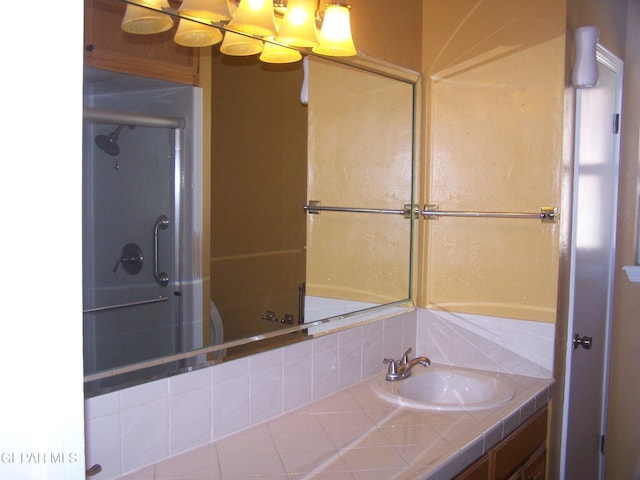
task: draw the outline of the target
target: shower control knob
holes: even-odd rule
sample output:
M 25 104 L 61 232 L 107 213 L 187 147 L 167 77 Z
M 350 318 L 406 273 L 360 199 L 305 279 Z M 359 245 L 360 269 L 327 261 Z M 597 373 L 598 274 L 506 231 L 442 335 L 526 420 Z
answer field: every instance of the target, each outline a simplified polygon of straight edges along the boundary
M 578 332 L 576 334 L 573 341 L 573 345 L 574 349 L 576 349 L 580 346 L 581 346 L 585 349 L 589 350 L 592 346 L 592 337 L 588 336 L 580 336 Z
M 167 273 L 165 272 L 159 272 L 158 275 L 157 280 L 160 285 L 160 286 L 165 287 L 169 284 L 169 278 Z
M 144 258 L 141 248 L 135 243 L 128 243 L 123 248 L 120 256 L 113 270 L 114 274 L 121 263 L 126 273 L 133 275 L 139 273 L 143 266 Z

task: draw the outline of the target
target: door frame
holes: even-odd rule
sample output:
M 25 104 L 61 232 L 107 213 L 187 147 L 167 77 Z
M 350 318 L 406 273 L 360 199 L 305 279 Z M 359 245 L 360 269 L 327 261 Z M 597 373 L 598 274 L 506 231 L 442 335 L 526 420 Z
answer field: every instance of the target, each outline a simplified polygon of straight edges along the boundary
M 561 386 L 563 398 L 560 443 L 559 473 L 561 480 L 565 478 L 567 442 L 565 433 L 568 427 L 568 413 L 572 400 L 569 395 L 571 384 L 571 368 L 574 349 L 573 344 L 574 321 L 573 316 L 573 291 L 574 285 L 573 264 L 575 248 L 575 238 L 573 230 L 573 222 L 576 216 L 578 206 L 574 201 L 576 194 L 575 184 L 576 178 L 572 172 L 571 209 L 571 215 L 569 235 L 571 239 L 568 281 L 570 285 L 569 289 L 567 322 L 564 339 L 564 381 Z M 616 243 L 618 199 L 620 155 L 620 143 L 621 121 L 618 121 L 618 134 L 613 138 L 615 167 L 614 178 L 614 193 L 612 201 L 611 224 L 611 236 L 612 248 L 609 254 L 609 266 L 607 282 L 607 312 L 605 324 L 605 331 L 603 359 L 602 410 L 600 414 L 600 429 L 602 436 L 606 431 L 606 413 L 607 409 L 610 362 L 611 325 L 613 316 L 613 297 L 615 274 Z M 622 114 L 622 87 L 624 62 L 605 47 L 598 42 L 596 50 L 596 58 L 598 63 L 612 71 L 616 76 L 615 108 L 618 113 Z M 576 91 L 574 123 L 574 154 L 573 159 L 575 163 L 579 152 L 575 141 L 577 137 L 575 133 L 579 130 L 578 118 L 581 106 L 581 90 Z M 602 453 L 599 464 L 598 478 L 603 480 L 605 459 Z

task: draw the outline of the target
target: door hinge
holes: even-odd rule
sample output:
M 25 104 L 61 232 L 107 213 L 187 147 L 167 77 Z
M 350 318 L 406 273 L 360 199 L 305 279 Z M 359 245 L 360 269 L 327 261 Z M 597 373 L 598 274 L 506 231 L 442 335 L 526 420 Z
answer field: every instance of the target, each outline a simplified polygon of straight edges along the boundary
M 600 440 L 600 449 L 601 455 L 604 455 L 605 451 L 605 435 L 601 435 Z
M 619 134 L 620 124 L 620 115 L 619 113 L 615 113 L 614 115 L 613 122 L 613 134 Z

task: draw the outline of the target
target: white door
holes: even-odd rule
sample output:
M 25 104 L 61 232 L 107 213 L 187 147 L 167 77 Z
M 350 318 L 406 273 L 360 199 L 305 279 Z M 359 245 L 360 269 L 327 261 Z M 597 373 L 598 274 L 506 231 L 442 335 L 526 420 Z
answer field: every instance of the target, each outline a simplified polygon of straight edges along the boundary
M 622 73 L 622 62 L 605 49 L 598 45 L 598 59 L 599 81 L 597 87 L 578 90 L 577 96 L 571 267 L 571 301 L 566 362 L 567 372 L 565 391 L 562 467 L 563 478 L 587 480 L 602 478 L 604 459 L 601 454 L 605 423 L 609 334 L 613 289 L 619 158 L 619 133 Z

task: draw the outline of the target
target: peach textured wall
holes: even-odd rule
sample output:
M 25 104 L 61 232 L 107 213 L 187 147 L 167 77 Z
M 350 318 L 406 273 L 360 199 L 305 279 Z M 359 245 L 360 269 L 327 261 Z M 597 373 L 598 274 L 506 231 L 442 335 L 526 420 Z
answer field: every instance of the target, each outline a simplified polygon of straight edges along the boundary
M 565 34 L 565 5 L 554 0 L 532 2 L 488 0 L 484 2 L 467 1 L 455 2 L 426 1 L 423 28 L 423 67 L 425 90 L 426 162 L 424 203 L 438 203 L 441 210 L 525 212 L 538 212 L 541 206 L 559 206 L 561 181 Z M 556 315 L 558 256 L 558 225 L 523 219 L 443 218 L 424 223 L 424 253 L 420 267 L 419 305 L 424 307 L 554 323 Z
M 358 51 L 400 66 L 420 71 L 422 46 L 421 35 L 422 0 L 404 0 L 401 5 L 391 5 L 381 0 L 351 0 L 351 26 L 355 44 Z M 331 278 L 329 272 L 322 270 L 330 262 L 323 263 L 312 258 L 310 267 L 312 276 L 308 285 L 308 293 L 313 294 L 354 298 L 354 291 L 360 300 L 379 301 L 406 296 L 405 283 L 390 290 L 382 286 L 408 277 L 407 262 L 403 262 L 403 269 L 399 270 L 394 266 L 372 278 L 361 277 L 365 282 L 352 283 L 346 268 L 338 272 L 339 278 Z M 371 261 L 381 259 L 390 266 L 390 260 L 397 257 L 396 254 L 381 249 L 381 245 L 393 245 L 392 250 L 406 252 L 406 248 L 402 245 L 404 236 L 394 233 L 406 229 L 407 222 L 399 218 L 378 218 L 374 220 L 381 227 L 377 233 L 370 233 L 364 236 L 355 232 L 361 232 L 365 223 L 370 221 L 369 216 L 357 218 L 343 216 L 331 219 L 337 222 L 349 221 L 350 225 L 354 221 L 362 223 L 351 232 L 357 237 L 364 238 L 366 244 L 344 243 L 349 246 L 348 251 L 338 247 L 331 252 L 321 252 L 330 255 L 341 252 L 353 261 L 347 264 L 353 276 L 358 264 L 367 268 Z M 395 209 L 405 202 L 404 197 L 399 191 L 395 190 L 396 198 L 384 199 L 385 205 L 376 203 L 368 206 L 383 208 L 390 204 Z M 348 187 L 347 182 L 356 185 L 363 177 L 355 172 L 351 172 L 349 177 L 341 180 L 343 187 Z M 343 78 L 333 83 L 336 92 L 349 87 L 348 82 Z M 335 288 L 327 287 L 329 281 L 336 281 L 341 293 L 337 293 Z M 363 131 L 361 126 L 351 125 L 347 127 L 352 131 Z M 336 224 L 332 228 L 333 232 L 344 228 Z M 373 247 L 367 257 L 363 256 L 368 247 Z M 347 285 L 351 283 L 351 291 L 347 295 Z M 327 223 L 329 216 L 325 215 L 322 222 Z M 362 174 L 370 177 L 370 173 L 363 170 Z M 321 199 L 326 205 L 327 199 Z
M 369 55 L 417 71 L 421 71 L 421 22 L 423 6 L 422 0 L 402 0 L 402 2 L 390 2 L 386 0 L 350 0 L 351 8 L 351 27 L 356 49 Z
M 412 191 L 411 178 L 413 138 L 413 84 L 311 58 L 309 64 L 309 90 L 308 195 L 310 200 L 317 200 L 328 206 L 402 210 L 403 205 L 410 203 Z M 399 215 L 339 212 L 323 212 L 307 216 L 307 293 L 311 295 L 378 303 L 385 303 L 405 299 L 409 296 L 411 220 Z

